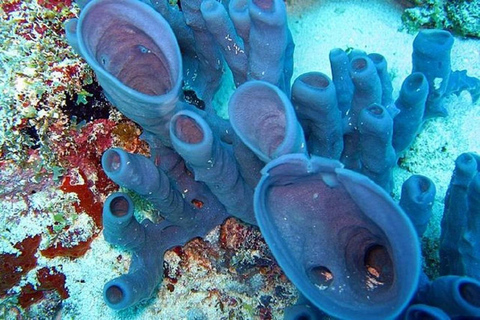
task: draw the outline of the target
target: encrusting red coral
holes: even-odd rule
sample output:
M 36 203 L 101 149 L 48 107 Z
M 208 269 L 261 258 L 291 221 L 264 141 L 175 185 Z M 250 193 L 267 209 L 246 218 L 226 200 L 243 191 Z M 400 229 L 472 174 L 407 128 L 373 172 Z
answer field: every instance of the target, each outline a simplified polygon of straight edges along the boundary
M 50 269 L 50 268 L 45 267 L 38 270 L 36 274 L 39 283 L 36 289 L 30 284 L 28 284 L 22 288 L 21 293 L 19 297 L 19 304 L 25 309 L 44 298 L 47 291 L 55 290 L 59 295 L 61 299 L 65 299 L 69 297 L 69 293 L 65 287 L 65 280 L 66 278 L 64 274 L 60 273 L 54 268 Z
M 41 6 L 54 11 L 60 12 L 63 8 L 71 6 L 72 2 L 71 0 L 38 0 L 38 4 Z
M 38 234 L 37 236 L 24 239 L 23 241 L 16 244 L 14 248 L 20 251 L 19 255 L 12 254 L 8 253 L 0 255 L 0 297 L 3 297 L 7 295 L 9 289 L 18 284 L 22 276 L 26 274 L 35 267 L 37 263 L 37 259 L 35 255 L 40 244 L 41 238 Z
M 76 212 L 79 213 L 84 212 L 92 218 L 98 228 L 102 228 L 102 204 L 98 198 L 91 190 L 88 185 L 88 181 L 86 175 L 79 169 L 79 173 L 84 183 L 76 183 L 73 181 L 71 176 L 65 176 L 62 185 L 60 189 L 65 192 L 73 192 L 78 195 L 79 202 L 74 204 Z

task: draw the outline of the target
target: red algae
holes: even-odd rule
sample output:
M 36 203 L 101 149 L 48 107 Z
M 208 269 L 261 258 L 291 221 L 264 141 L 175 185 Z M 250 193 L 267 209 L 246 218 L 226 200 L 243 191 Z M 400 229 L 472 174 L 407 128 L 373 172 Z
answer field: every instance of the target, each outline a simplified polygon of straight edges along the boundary
M 69 243 L 55 243 L 46 249 L 41 250 L 41 254 L 48 258 L 61 257 L 78 258 L 82 256 L 90 249 L 90 245 L 93 239 L 96 237 L 103 227 L 102 216 L 102 210 L 103 206 L 100 197 L 93 192 L 89 186 L 86 175 L 79 169 L 79 177 L 75 177 L 72 175 L 66 175 L 63 180 L 60 190 L 67 192 L 75 193 L 77 196 L 79 201 L 73 204 L 77 213 L 84 213 L 91 217 L 96 227 L 97 231 L 85 240 L 79 241 L 75 240 L 80 236 L 76 230 L 70 232 L 68 226 L 64 232 L 64 233 L 68 234 Z M 76 243 L 73 245 L 70 243 Z
M 41 6 L 54 11 L 60 12 L 63 8 L 68 7 L 72 5 L 72 1 L 70 0 L 38 0 L 38 4 Z
M 8 1 L 3 2 L 0 6 L 5 14 L 6 14 L 8 18 L 7 19 L 9 18 L 11 13 L 20 9 L 21 3 L 21 1 L 20 0 L 16 0 L 10 1 L 6 0 Z
M 18 299 L 20 306 L 25 309 L 45 298 L 45 293 L 49 291 L 56 291 L 61 299 L 66 299 L 70 296 L 65 286 L 65 282 L 66 278 L 64 274 L 60 273 L 54 268 L 49 268 L 45 267 L 38 270 L 36 274 L 38 282 L 36 289 L 30 284 L 28 284 L 22 288 L 21 292 Z
M 61 243 L 56 244 L 46 249 L 40 251 L 42 255 L 47 258 L 63 257 L 74 258 L 78 258 L 83 256 L 90 249 L 90 245 L 93 239 L 93 237 L 85 241 L 81 241 L 77 244 L 71 247 L 67 247 Z
M 4 297 L 8 294 L 8 290 L 19 283 L 20 279 L 37 265 L 37 259 L 35 255 L 40 244 L 41 238 L 38 234 L 37 236 L 24 239 L 22 242 L 15 244 L 14 248 L 20 251 L 20 255 L 10 254 L 0 254 L 0 297 Z
M 60 189 L 65 192 L 72 192 L 76 194 L 80 202 L 75 203 L 74 205 L 77 212 L 78 213 L 84 212 L 92 218 L 98 228 L 103 228 L 102 215 L 102 209 L 103 205 L 100 201 L 90 189 L 87 182 L 87 178 L 83 172 L 79 170 L 79 174 L 80 174 L 84 183 L 74 183 L 71 176 L 65 176 L 62 184 Z
M 95 180 L 104 173 L 100 165 L 100 160 L 104 151 L 112 146 L 113 142 L 112 131 L 115 126 L 115 122 L 107 119 L 98 119 L 88 123 L 79 130 L 75 128 L 66 128 L 61 125 L 59 126 L 55 124 L 51 126 L 50 136 L 58 141 L 52 147 L 56 153 L 59 160 L 65 168 L 79 168 L 89 181 Z M 107 179 L 106 176 L 101 178 L 103 182 Z

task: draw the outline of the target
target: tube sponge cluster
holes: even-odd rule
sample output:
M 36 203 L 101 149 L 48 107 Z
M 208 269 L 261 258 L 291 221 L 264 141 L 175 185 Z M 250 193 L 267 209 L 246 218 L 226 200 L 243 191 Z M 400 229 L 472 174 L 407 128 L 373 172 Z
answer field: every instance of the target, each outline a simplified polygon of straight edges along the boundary
M 475 102 L 478 98 L 480 80 L 467 76 L 465 72 L 452 72 L 450 64 L 450 51 L 453 44 L 453 38 L 448 32 L 439 30 L 426 30 L 419 33 L 413 42 L 412 65 L 412 73 L 404 80 L 398 97 L 395 101 L 392 96 L 392 87 L 385 58 L 377 53 L 368 54 L 357 49 L 347 53 L 340 49 L 333 49 L 329 54 L 332 78 L 318 72 L 310 72 L 298 77 L 292 85 L 292 101 L 305 133 L 309 150 L 311 154 L 340 160 L 348 168 L 362 173 L 390 192 L 393 186 L 392 171 L 396 164 L 397 160 L 410 145 L 424 122 L 429 118 L 448 115 L 443 104 L 443 99 L 452 93 L 456 94 L 467 89 Z
M 442 230 L 440 242 L 440 258 L 441 274 L 466 275 L 480 280 L 480 239 L 478 235 L 480 224 L 480 156 L 470 153 L 466 153 L 459 156 L 455 163 L 455 168 L 447 193 L 445 200 L 445 209 L 442 221 Z
M 404 80 L 399 97 L 394 100 L 386 60 L 379 54 L 335 49 L 330 52 L 332 79 L 320 72 L 309 72 L 298 77 L 291 86 L 294 44 L 287 24 L 285 5 L 282 0 L 230 0 L 227 4 L 211 0 L 180 0 L 181 9 L 165 0 L 95 0 L 81 2 L 84 7 L 78 20 L 71 20 L 66 27 L 68 40 L 92 67 L 109 100 L 124 114 L 144 128 L 142 137 L 150 146 L 150 157 L 132 154 L 116 148 L 105 151 L 102 160 L 102 168 L 114 182 L 144 197 L 156 207 L 160 215 L 155 221 L 135 219 L 132 199 L 125 193 L 114 193 L 105 202 L 103 215 L 105 240 L 133 252 L 129 273 L 106 283 L 104 290 L 105 303 L 115 310 L 125 309 L 149 298 L 163 276 L 163 256 L 166 250 L 205 235 L 231 215 L 259 227 L 280 266 L 301 292 L 312 315 L 324 312 L 339 318 L 393 319 L 407 308 L 411 300 L 433 308 L 431 300 L 418 294 L 417 287 L 426 292 L 434 291 L 435 282 L 417 285 L 422 276 L 419 240 L 429 218 L 435 187 L 427 177 L 414 176 L 404 184 L 400 205 L 394 203 L 388 193 L 392 187 L 392 170 L 398 158 L 410 144 L 426 119 L 446 115 L 443 105 L 444 96 L 467 89 L 477 100 L 480 80 L 450 69 L 450 49 L 454 40 L 447 31 L 422 31 L 414 41 L 412 74 Z M 462 194 L 452 181 L 448 197 L 452 202 L 444 219 L 455 219 L 455 207 L 461 198 L 472 213 L 462 230 L 461 274 L 476 277 L 472 272 L 478 262 L 468 250 L 480 232 L 474 211 L 478 192 L 468 158 L 457 179 L 471 186 Z M 213 96 L 220 87 L 224 67 L 231 69 L 236 88 L 228 104 L 229 121 L 215 114 Z M 192 106 L 182 91 L 193 92 L 203 102 Z M 475 296 L 478 292 L 476 285 L 460 285 L 460 291 Z M 297 318 L 305 309 L 298 306 L 286 312 L 287 317 Z

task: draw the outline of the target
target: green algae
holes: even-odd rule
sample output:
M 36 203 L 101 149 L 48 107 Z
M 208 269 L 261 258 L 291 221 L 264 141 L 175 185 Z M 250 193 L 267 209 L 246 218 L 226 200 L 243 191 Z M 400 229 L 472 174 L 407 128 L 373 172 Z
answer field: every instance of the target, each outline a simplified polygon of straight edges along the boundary
M 434 0 L 415 0 L 411 1 L 416 7 L 406 9 L 402 17 L 403 24 L 409 32 L 416 32 L 422 28 L 436 28 L 449 30 L 460 36 L 480 38 L 480 2 L 476 0 L 460 0 L 456 1 Z

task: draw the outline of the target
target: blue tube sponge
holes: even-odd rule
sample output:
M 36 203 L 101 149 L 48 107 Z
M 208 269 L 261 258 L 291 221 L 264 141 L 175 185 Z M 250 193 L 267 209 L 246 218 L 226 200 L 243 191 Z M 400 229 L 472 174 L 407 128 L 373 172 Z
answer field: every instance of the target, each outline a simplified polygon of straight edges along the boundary
M 480 97 L 480 79 L 473 77 L 469 77 L 466 70 L 462 70 L 460 71 L 453 71 L 450 76 L 449 83 L 449 87 L 448 85 L 447 91 L 458 95 L 461 92 L 465 90 L 469 92 L 472 98 L 473 103 L 476 103 Z
M 286 7 L 284 1 L 280 0 L 249 0 L 249 10 L 251 25 L 249 39 L 249 70 L 248 68 L 249 79 L 262 80 L 278 86 L 288 94 L 290 86 L 288 78 L 288 86 L 285 87 L 286 82 L 284 78 L 285 74 L 284 69 L 286 61 L 287 46 L 291 40 L 288 29 L 286 15 Z
M 290 90 L 290 81 L 293 71 L 293 56 L 294 46 L 292 37 L 287 25 L 286 10 L 285 3 L 281 0 L 233 0 L 228 2 L 228 10 L 221 2 L 212 0 L 202 1 L 201 5 L 195 0 L 201 11 L 206 27 L 215 40 L 233 74 L 235 86 L 239 86 L 247 80 L 262 80 L 276 85 L 288 95 Z
M 404 315 L 404 320 L 428 320 L 426 319 L 435 320 L 450 320 L 451 318 L 442 309 L 427 305 L 423 304 L 414 304 L 409 306 Z
M 88 3 L 81 13 L 78 22 L 70 22 L 67 31 L 67 37 L 72 43 L 94 71 L 109 100 L 126 116 L 139 124 L 145 129 L 168 139 L 168 121 L 175 112 L 176 104 L 179 98 L 182 82 L 182 67 L 180 51 L 175 37 L 168 23 L 151 7 L 139 1 L 131 0 L 120 1 L 110 0 L 95 0 Z M 170 143 L 165 139 L 166 144 Z
M 392 191 L 393 185 L 393 169 L 396 164 L 396 155 L 392 145 L 392 139 L 393 123 L 392 118 L 385 108 L 378 104 L 373 104 L 361 110 L 358 120 L 358 125 L 361 169 L 360 172 L 363 173 L 388 192 Z
M 334 159 L 339 159 L 343 148 L 343 130 L 342 126 L 341 113 L 338 108 L 336 91 L 333 83 L 325 74 L 317 72 L 311 72 L 300 75 L 295 81 L 292 87 L 292 102 L 299 120 L 304 130 L 307 137 L 307 145 L 310 153 L 316 155 Z
M 284 154 L 291 153 L 306 153 L 306 147 L 305 139 L 303 129 L 298 122 L 292 105 L 287 96 L 277 87 L 263 81 L 252 80 L 247 82 L 238 88 L 231 97 L 229 103 L 229 116 L 233 129 L 243 142 L 264 162 L 268 162 Z
M 402 85 L 398 99 L 394 102 L 399 112 L 394 118 L 393 136 L 392 143 L 395 150 L 398 155 L 408 148 L 416 136 L 423 122 L 423 117 L 425 110 L 425 105 L 429 90 L 428 84 L 427 80 L 423 74 L 417 72 L 410 75 L 405 79 Z
M 247 184 L 241 176 L 237 164 L 230 146 L 221 142 L 218 138 L 213 135 L 206 121 L 195 113 L 188 111 L 182 111 L 174 115 L 171 121 L 170 132 L 173 145 L 176 151 L 185 159 L 187 165 L 194 172 L 196 180 L 204 182 L 223 205 L 230 214 L 239 218 L 243 221 L 252 224 L 256 224 L 253 209 L 253 189 Z
M 134 207 L 131 198 L 126 194 L 118 192 L 116 193 L 112 193 L 106 200 L 104 204 L 102 217 L 104 226 L 103 233 L 106 241 L 112 244 L 121 246 L 123 248 L 132 250 L 141 247 L 145 242 L 145 231 L 138 221 L 134 217 Z
M 367 55 L 373 62 L 377 70 L 378 75 L 381 83 L 382 91 L 381 105 L 385 107 L 388 110 L 393 107 L 393 100 L 392 96 L 393 90 L 392 84 L 390 76 L 388 72 L 387 62 L 384 56 L 380 54 L 376 53 L 372 53 Z M 393 113 L 392 116 L 393 118 Z
M 462 237 L 459 242 L 459 250 L 464 267 L 464 274 L 475 279 L 480 279 L 480 173 L 478 171 L 470 183 L 467 192 L 467 198 L 468 208 L 465 228 Z
M 345 136 L 344 139 L 344 149 L 341 158 L 342 163 L 348 168 L 354 170 L 360 170 L 361 166 L 360 159 L 359 134 L 358 130 L 359 126 L 359 115 L 363 109 L 373 104 L 380 104 L 382 97 L 382 85 L 375 66 L 371 59 L 364 54 L 360 54 L 351 60 L 350 65 L 350 75 L 354 86 L 354 90 L 352 98 L 351 106 L 346 117 L 346 123 L 344 129 Z
M 233 74 L 235 86 L 238 86 L 246 81 L 247 77 L 248 58 L 245 51 L 243 42 L 236 32 L 234 25 L 225 8 L 222 4 L 214 0 L 206 0 L 201 3 L 201 9 L 202 15 L 208 29 L 222 50 L 225 59 Z
M 347 113 L 350 108 L 354 90 L 354 86 L 352 80 L 350 76 L 350 62 L 347 53 L 341 49 L 337 48 L 331 50 L 329 54 L 329 58 L 331 67 L 332 76 L 332 80 L 335 85 L 338 103 L 338 106 L 341 112 L 343 118 Z
M 192 88 L 203 101 L 207 101 L 207 106 L 211 106 L 209 102 L 213 99 L 213 96 L 220 86 L 223 70 L 223 57 L 220 49 L 216 44 L 214 36 L 209 31 L 206 22 L 202 15 L 201 8 L 202 0 L 181 0 L 182 11 L 187 25 L 191 28 L 193 34 L 197 65 L 189 65 L 190 70 L 189 75 L 185 77 L 186 86 Z
M 106 304 L 113 309 L 122 310 L 149 298 L 163 277 L 163 257 L 166 250 L 178 244 L 184 243 L 189 239 L 187 233 L 165 221 L 157 225 L 147 219 L 140 223 L 135 220 L 132 199 L 125 193 L 114 193 L 108 198 L 104 207 L 104 233 L 106 240 L 113 244 L 122 246 L 134 252 L 128 274 L 123 275 L 110 281 L 105 284 L 103 293 Z
M 352 102 L 349 114 L 349 128 L 355 129 L 358 128 L 358 118 L 361 111 L 365 108 L 375 103 L 380 105 L 382 101 L 382 84 L 375 65 L 369 57 L 361 55 L 360 56 L 353 58 L 350 63 L 350 70 L 351 76 L 354 86 L 354 93 L 352 98 Z
M 263 170 L 263 175 L 255 191 L 254 200 L 255 214 L 263 236 L 286 275 L 312 304 L 332 316 L 347 319 L 386 319 L 395 317 L 406 307 L 417 287 L 421 264 L 418 237 L 409 219 L 385 191 L 364 176 L 346 169 L 337 161 L 316 157 L 309 158 L 303 154 L 288 154 L 271 161 Z
M 457 158 L 455 162 L 455 167 L 445 199 L 445 207 L 442 219 L 441 226 L 440 246 L 439 250 L 440 256 L 440 273 L 443 275 L 451 274 L 458 275 L 465 275 L 466 270 L 461 251 L 462 243 L 466 245 L 468 244 L 462 240 L 467 229 L 467 220 L 474 219 L 469 222 L 475 221 L 474 217 L 469 218 L 470 214 L 474 214 L 475 210 L 476 196 L 478 193 L 474 183 L 469 192 L 469 186 L 472 182 L 479 169 L 480 158 L 476 155 L 471 153 L 464 153 Z M 469 232 L 475 230 L 476 226 L 471 226 Z M 470 209 L 470 201 L 472 201 L 472 205 Z M 475 245 L 474 241 L 471 245 Z M 479 236 L 477 233 L 477 240 Z
M 228 6 L 229 15 L 235 27 L 237 34 L 242 38 L 244 45 L 245 52 L 248 54 L 249 50 L 249 40 L 251 24 L 249 11 L 248 6 L 249 0 L 230 0 Z
M 454 41 L 453 37 L 448 31 L 440 30 L 421 30 L 415 38 L 413 45 L 413 52 L 412 56 L 413 72 L 419 72 L 423 73 L 428 81 L 429 87 L 429 91 L 424 115 L 424 119 L 439 116 L 446 116 L 448 113 L 443 104 L 443 99 L 450 94 L 458 94 L 465 90 L 471 94 L 473 102 L 476 102 L 480 96 L 480 79 L 468 76 L 465 70 L 451 72 L 450 53 Z
M 473 278 L 450 275 L 448 276 L 441 276 L 430 283 L 427 288 L 417 295 L 419 302 L 439 308 L 446 312 L 451 317 L 459 317 L 480 316 L 480 282 Z
M 443 99 L 447 91 L 451 71 L 450 52 L 454 41 L 453 37 L 448 31 L 440 30 L 422 30 L 415 38 L 413 45 L 412 61 L 413 67 L 412 72 L 420 72 L 424 74 L 429 84 L 429 94 L 427 99 L 424 117 L 426 120 L 428 118 L 447 115 L 447 111 L 443 105 Z
M 180 225 L 187 226 L 194 222 L 193 221 L 195 214 L 193 207 L 189 204 L 185 202 L 184 198 L 171 184 L 168 178 L 162 171 L 157 169 L 151 160 L 141 155 L 134 154 L 130 154 L 120 149 L 113 148 L 106 151 L 102 157 L 102 166 L 107 176 L 121 186 L 132 190 L 150 200 L 165 218 Z
M 409 217 L 415 228 L 419 237 L 422 237 L 428 225 L 431 215 L 436 193 L 436 189 L 434 183 L 427 177 L 419 175 L 413 175 L 405 181 L 402 186 L 401 196 L 399 204 Z

